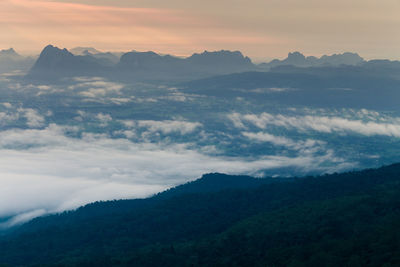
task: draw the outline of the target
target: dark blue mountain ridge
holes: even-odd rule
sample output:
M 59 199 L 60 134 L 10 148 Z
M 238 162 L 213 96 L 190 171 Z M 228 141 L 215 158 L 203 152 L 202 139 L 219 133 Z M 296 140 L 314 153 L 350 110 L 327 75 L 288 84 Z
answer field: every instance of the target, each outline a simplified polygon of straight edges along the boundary
M 375 60 L 365 62 L 360 65 L 354 66 L 349 65 L 314 67 L 297 67 L 290 65 L 277 66 L 265 72 L 257 71 L 219 75 L 202 79 L 181 83 L 180 86 L 185 92 L 211 96 L 218 96 L 227 98 L 248 97 L 258 101 L 272 101 L 278 104 L 299 105 L 305 105 L 314 107 L 357 108 L 366 108 L 382 110 L 391 109 L 399 110 L 397 100 L 400 96 L 400 62 L 396 61 Z M 268 89 L 280 88 L 280 90 L 270 90 Z
M 186 59 L 193 64 L 203 65 L 207 65 L 211 63 L 225 65 L 231 64 L 233 65 L 253 67 L 253 63 L 249 57 L 245 57 L 240 51 L 235 51 L 222 50 L 213 52 L 205 51 L 202 53 L 196 53 Z
M 184 59 L 176 57 L 169 55 L 160 55 L 152 51 L 144 52 L 139 52 L 134 51 L 123 54 L 118 65 L 118 69 L 127 70 L 137 71 L 146 70 L 150 71 L 153 70 L 157 70 L 165 68 L 172 67 L 176 64 L 183 64 Z
M 325 76 L 345 75 L 363 79 L 369 75 L 394 79 L 398 78 L 399 63 L 394 61 L 380 60 L 366 61 L 357 54 L 348 52 L 329 56 L 315 57 L 306 57 L 298 52 L 289 53 L 288 57 L 283 60 L 277 60 L 259 65 L 254 65 L 250 58 L 245 56 L 239 51 L 229 51 L 225 50 L 210 52 L 196 53 L 186 58 L 169 55 L 161 55 L 152 51 L 144 52 L 133 51 L 123 54 L 120 58 L 112 53 L 92 53 L 88 50 L 82 51 L 81 55 L 75 55 L 66 49 L 62 49 L 49 45 L 43 50 L 28 76 L 35 78 L 50 79 L 56 77 L 81 76 L 102 76 L 121 81 L 151 81 L 156 82 L 161 81 L 178 82 L 187 81 L 229 74 L 255 71 L 288 74 L 286 73 L 306 74 Z M 282 78 L 291 82 L 291 77 Z M 341 83 L 338 78 L 336 83 Z

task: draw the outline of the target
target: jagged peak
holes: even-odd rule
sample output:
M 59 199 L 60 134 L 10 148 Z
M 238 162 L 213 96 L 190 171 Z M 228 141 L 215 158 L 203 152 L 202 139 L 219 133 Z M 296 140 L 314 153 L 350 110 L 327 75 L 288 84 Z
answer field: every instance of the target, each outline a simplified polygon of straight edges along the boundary
M 289 52 L 288 55 L 287 59 L 288 58 L 289 60 L 289 58 L 304 59 L 306 58 L 303 54 L 297 51 L 293 52 Z
M 47 45 L 43 50 L 42 49 L 41 56 L 44 55 L 51 53 L 51 54 L 55 53 L 64 54 L 73 55 L 73 54 L 69 52 L 66 48 L 61 49 L 57 47 L 50 44 L 51 45 Z
M 242 53 L 243 52 L 238 51 L 224 50 L 212 51 L 208 51 L 206 50 L 201 53 L 196 53 L 192 54 L 189 58 L 201 56 L 216 56 L 221 55 L 226 56 L 231 55 L 238 56 L 244 58 L 245 58 Z

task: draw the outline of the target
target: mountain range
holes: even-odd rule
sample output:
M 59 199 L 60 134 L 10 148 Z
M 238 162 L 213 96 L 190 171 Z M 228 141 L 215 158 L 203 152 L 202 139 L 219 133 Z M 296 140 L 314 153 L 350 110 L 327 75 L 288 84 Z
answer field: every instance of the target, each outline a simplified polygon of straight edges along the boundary
M 288 54 L 287 58 L 282 60 L 275 59 L 268 63 L 264 63 L 260 64 L 260 67 L 265 68 L 273 68 L 273 67 L 289 65 L 299 67 L 303 67 L 334 66 L 347 65 L 356 66 L 361 64 L 366 61 L 356 53 L 346 52 L 342 54 L 334 54 L 330 56 L 324 55 L 319 58 L 312 56 L 305 57 L 304 55 L 299 52 L 293 52 Z
M 161 55 L 151 51 L 145 52 L 132 51 L 127 53 L 121 53 L 101 52 L 91 47 L 77 47 L 70 51 L 49 45 L 44 48 L 29 74 L 30 78 L 38 78 L 49 79 L 67 76 L 104 76 L 119 80 L 142 81 L 185 81 L 219 75 L 251 71 L 267 71 L 275 67 L 290 65 L 300 67 L 340 66 L 345 65 L 357 66 L 366 63 L 361 57 L 353 53 L 336 54 L 331 56 L 313 57 L 306 57 L 298 52 L 290 53 L 287 59 L 281 60 L 274 60 L 269 63 L 264 63 L 257 65 L 252 62 L 250 58 L 246 57 L 239 51 L 228 51 L 224 50 L 212 52 L 206 51 L 202 53 L 196 53 L 186 58 L 169 55 Z
M 257 102 L 267 102 L 279 105 L 285 104 L 290 105 L 304 105 L 309 107 L 326 108 L 364 108 L 382 110 L 388 109 L 399 110 L 398 100 L 400 96 L 400 61 L 372 60 L 356 66 L 349 65 L 310 67 L 297 67 L 290 65 L 273 67 L 267 71 L 254 71 L 221 75 L 180 83 L 178 87 L 185 93 L 198 95 L 215 96 L 233 99 L 240 97 L 250 99 Z
M 29 76 L 35 78 L 53 78 L 80 75 L 78 76 L 93 75 L 111 77 L 123 80 L 176 80 L 206 77 L 212 75 L 222 74 L 252 70 L 255 66 L 248 57 L 244 57 L 240 52 L 223 51 L 213 52 L 206 52 L 199 54 L 194 54 L 187 58 L 181 58 L 168 55 L 160 55 L 153 52 L 137 52 L 133 51 L 122 55 L 118 61 L 115 55 L 111 53 L 93 53 L 94 49 L 78 50 L 79 55 L 75 55 L 66 49 L 62 49 L 49 45 L 41 53 L 38 59 L 30 71 Z

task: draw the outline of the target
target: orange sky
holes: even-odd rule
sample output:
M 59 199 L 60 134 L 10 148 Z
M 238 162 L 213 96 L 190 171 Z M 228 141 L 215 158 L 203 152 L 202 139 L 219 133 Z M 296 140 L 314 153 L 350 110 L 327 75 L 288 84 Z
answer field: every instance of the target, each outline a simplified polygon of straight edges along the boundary
M 39 52 L 46 44 L 53 44 L 61 47 L 92 46 L 102 50 L 122 51 L 137 50 L 152 50 L 162 53 L 185 55 L 205 50 L 217 50 L 221 49 L 240 50 L 253 58 L 259 59 L 284 56 L 290 51 L 299 50 L 308 55 L 318 55 L 349 51 L 358 52 L 366 58 L 385 58 L 400 59 L 400 1 L 396 0 L 324 0 L 219 0 L 187 1 L 179 0 L 61 0 L 57 1 L 43 0 L 0 0 L 0 49 L 12 47 L 23 52 Z

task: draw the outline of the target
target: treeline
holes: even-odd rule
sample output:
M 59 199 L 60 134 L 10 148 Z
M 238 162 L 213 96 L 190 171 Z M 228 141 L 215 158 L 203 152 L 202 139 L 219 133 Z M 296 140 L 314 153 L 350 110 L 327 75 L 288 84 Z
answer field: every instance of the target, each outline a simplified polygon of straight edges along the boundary
M 377 169 L 313 177 L 280 179 L 256 179 L 244 176 L 230 176 L 219 174 L 208 175 L 197 181 L 179 187 L 145 200 L 132 200 L 94 203 L 75 211 L 36 219 L 5 236 L 0 242 L 0 261 L 10 265 L 69 266 L 398 266 L 400 262 L 400 235 L 398 231 L 400 224 L 400 164 Z

